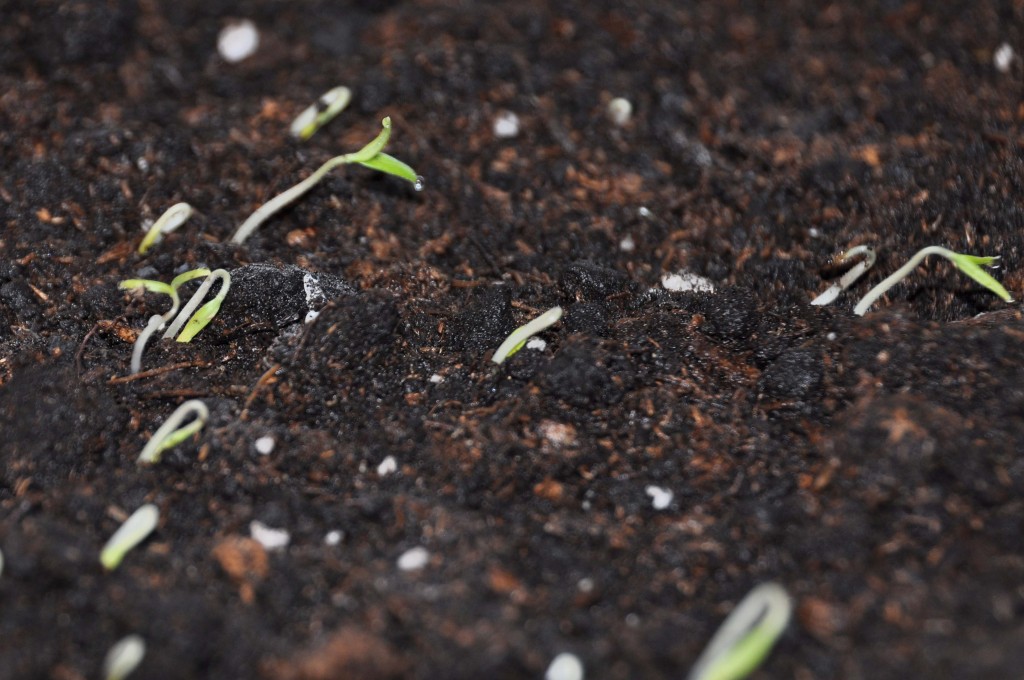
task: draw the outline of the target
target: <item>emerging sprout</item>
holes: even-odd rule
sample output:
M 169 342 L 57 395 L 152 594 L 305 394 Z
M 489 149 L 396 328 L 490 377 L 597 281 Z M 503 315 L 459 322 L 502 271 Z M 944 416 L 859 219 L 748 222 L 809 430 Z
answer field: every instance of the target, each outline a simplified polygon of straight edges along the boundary
M 200 430 L 205 424 L 209 417 L 209 411 L 204 402 L 200 400 L 189 400 L 180 405 L 162 426 L 157 430 L 143 449 L 137 460 L 138 464 L 154 464 L 159 462 L 162 452 L 178 444 Z M 191 415 L 196 418 L 188 424 L 182 427 L 182 422 Z
M 757 668 L 766 657 L 788 624 L 792 608 L 789 596 L 781 586 L 768 582 L 753 589 L 727 618 L 701 655 L 688 676 L 688 680 L 739 680 L 746 677 Z
M 165 234 L 171 233 L 183 224 L 193 214 L 193 208 L 187 203 L 182 202 L 172 206 L 157 219 L 149 229 L 138 247 L 138 254 L 145 254 L 150 248 L 161 240 Z
M 103 664 L 103 676 L 105 680 L 122 680 L 132 673 L 143 660 L 145 653 L 145 642 L 139 635 L 129 635 L 118 642 L 108 651 Z
M 292 123 L 290 127 L 291 135 L 303 141 L 307 140 L 312 136 L 324 125 L 345 109 L 351 100 L 351 90 L 343 85 L 330 90 L 324 94 L 313 104 L 304 110 Z
M 840 265 L 848 262 L 858 256 L 863 255 L 864 259 L 844 274 L 839 281 L 811 301 L 811 305 L 822 306 L 830 304 L 837 298 L 839 294 L 850 286 L 873 266 L 876 260 L 876 255 L 873 249 L 863 244 L 852 248 L 842 253 L 835 259 L 835 263 Z
M 101 551 L 100 560 L 106 570 L 111 571 L 117 568 L 127 553 L 129 551 L 143 541 L 155 528 L 159 519 L 159 511 L 156 505 L 147 503 L 134 512 L 110 538 Z
M 142 355 L 150 337 L 178 314 L 180 303 L 178 288 L 185 283 L 198 277 L 210 275 L 210 270 L 205 268 L 199 268 L 185 272 L 175 277 L 170 284 L 148 279 L 131 279 L 123 281 L 118 285 L 120 289 L 133 289 L 141 287 L 151 292 L 161 293 L 170 296 L 172 300 L 172 308 L 163 315 L 155 315 L 151 317 L 145 329 L 140 332 L 133 347 L 131 363 L 131 371 L 133 375 L 140 371 Z
M 231 279 L 230 275 L 225 269 L 217 269 L 210 273 L 190 300 L 179 313 L 163 336 L 165 338 L 173 337 L 184 324 L 185 327 L 177 338 L 177 342 L 184 343 L 190 342 L 214 317 L 218 313 L 222 303 L 227 294 L 230 287 Z M 215 297 L 192 314 L 217 279 L 221 280 L 222 284 L 220 289 Z
M 939 246 L 929 246 L 920 250 L 904 265 L 869 291 L 854 308 L 855 315 L 862 316 L 875 301 L 894 285 L 904 278 L 928 255 L 939 255 L 949 260 L 965 274 L 1007 302 L 1013 302 L 1012 296 L 998 281 L 982 269 L 980 265 L 995 267 L 994 263 L 998 257 L 972 255 L 957 253 Z
M 417 190 L 422 187 L 422 181 L 408 165 L 382 152 L 389 139 L 391 131 L 391 119 L 387 117 L 382 120 L 382 130 L 377 137 L 357 152 L 335 157 L 327 161 L 305 180 L 278 195 L 263 205 L 247 218 L 231 238 L 232 243 L 241 244 L 266 220 L 313 188 L 328 172 L 341 165 L 356 163 L 372 169 L 399 177 L 413 183 Z
M 500 364 L 521 349 L 530 338 L 556 323 L 562 317 L 563 309 L 559 306 L 555 306 L 526 324 L 514 330 L 499 347 L 491 358 L 494 363 Z

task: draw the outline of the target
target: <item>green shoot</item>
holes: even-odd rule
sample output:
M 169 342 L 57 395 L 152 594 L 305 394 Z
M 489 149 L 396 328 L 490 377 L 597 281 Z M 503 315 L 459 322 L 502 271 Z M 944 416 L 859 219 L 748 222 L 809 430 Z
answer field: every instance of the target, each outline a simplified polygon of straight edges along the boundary
M 1006 302 L 1013 302 L 1013 298 L 1001 284 L 978 265 L 994 267 L 998 257 L 978 256 L 958 253 L 938 246 L 929 246 L 920 250 L 904 265 L 869 291 L 854 308 L 854 314 L 862 316 L 874 302 L 893 286 L 904 278 L 928 255 L 939 255 L 949 260 L 961 271 Z
M 688 676 L 688 680 L 741 680 L 754 671 L 764 660 L 788 624 L 792 608 L 791 600 L 785 590 L 777 584 L 767 583 L 753 589 L 725 620 L 700 657 Z
M 357 152 L 331 158 L 306 179 L 283 192 L 260 207 L 241 224 L 231 239 L 232 244 L 241 244 L 266 220 L 306 193 L 324 178 L 330 171 L 339 166 L 354 163 L 361 164 L 372 169 L 394 175 L 411 182 L 420 190 L 422 183 L 410 167 L 386 155 L 384 159 L 379 158 L 390 137 L 391 129 L 390 117 L 385 117 L 382 122 L 382 130 L 377 137 Z
M 108 651 L 103 664 L 103 680 L 123 680 L 135 670 L 144 658 L 146 649 L 144 640 L 139 635 L 129 635 L 118 642 Z
M 835 264 L 844 264 L 856 257 L 863 255 L 864 259 L 844 274 L 839 281 L 811 301 L 811 305 L 820 306 L 828 305 L 838 297 L 840 293 L 848 288 L 859 278 L 874 265 L 876 258 L 875 250 L 867 246 L 861 245 L 852 248 L 840 254 L 835 260 Z
M 151 336 L 160 329 L 178 313 L 180 302 L 178 288 L 185 283 L 198 277 L 210 275 L 210 270 L 205 268 L 199 268 L 185 272 L 175 277 L 170 284 L 148 279 L 131 279 L 123 281 L 118 285 L 120 289 L 131 289 L 142 288 L 151 292 L 161 293 L 170 296 L 172 300 L 172 308 L 163 315 L 155 315 L 151 317 L 144 330 L 140 332 L 133 346 L 131 362 L 131 375 L 137 374 L 141 369 L 141 362 L 144 349 Z
M 182 202 L 172 206 L 157 219 L 149 229 L 138 247 L 138 254 L 145 254 L 150 248 L 161 240 L 165 234 L 171 233 L 183 224 L 193 213 L 193 208 L 187 203 Z
M 176 342 L 183 343 L 190 342 L 202 329 L 206 327 L 219 311 L 222 303 L 228 292 L 231 280 L 229 273 L 223 269 L 217 269 L 210 274 L 193 297 L 179 315 L 180 319 L 187 318 L 187 314 L 203 299 L 214 281 L 220 279 L 222 284 L 218 294 L 211 300 L 205 304 L 191 317 L 178 337 Z M 174 335 L 170 328 L 167 334 Z M 177 318 L 174 323 L 178 324 Z
M 145 539 L 155 528 L 159 519 L 159 510 L 155 504 L 146 504 L 141 507 L 126 520 L 109 539 L 101 551 L 100 558 L 101 563 L 106 570 L 111 571 L 117 568 L 127 553 Z
M 204 402 L 197 400 L 189 400 L 180 405 L 150 439 L 145 446 L 137 460 L 138 464 L 153 464 L 159 462 L 161 456 L 164 451 L 177 445 L 200 430 L 205 424 L 209 417 L 209 411 Z M 182 427 L 182 422 L 190 416 L 194 416 L 194 420 Z
M 556 323 L 561 318 L 563 311 L 560 306 L 555 306 L 526 324 L 514 330 L 499 347 L 492 356 L 492 361 L 497 364 L 501 364 L 508 358 L 520 350 L 530 338 Z
M 311 137 L 324 125 L 346 108 L 351 100 L 351 90 L 343 85 L 330 90 L 324 94 L 313 104 L 304 110 L 292 123 L 290 127 L 290 134 L 304 142 Z

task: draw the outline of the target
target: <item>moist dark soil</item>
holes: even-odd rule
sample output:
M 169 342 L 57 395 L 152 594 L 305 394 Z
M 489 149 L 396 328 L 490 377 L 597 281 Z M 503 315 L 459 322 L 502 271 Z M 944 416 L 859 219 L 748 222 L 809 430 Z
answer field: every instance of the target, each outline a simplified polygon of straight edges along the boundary
M 795 617 L 756 678 L 1016 678 L 1024 662 L 1024 315 L 941 260 L 929 259 L 859 318 L 851 308 L 868 289 L 926 245 L 1003 258 L 996 274 L 1018 299 L 1024 291 L 1024 4 L 1017 2 L 446 2 L 6 1 L 0 26 L 0 550 L 0 678 L 97 678 L 107 649 L 132 632 L 148 643 L 138 678 L 540 678 L 556 653 L 576 653 L 592 678 L 683 678 L 726 614 L 755 585 L 773 580 L 792 594 Z M 131 346 L 151 315 L 167 311 L 167 297 L 118 289 L 124 278 L 169 279 L 197 265 L 230 270 L 234 280 L 219 316 L 189 344 L 152 340 L 138 375 L 129 375 Z M 395 123 L 389 151 L 425 176 L 425 190 L 357 166 L 342 168 L 238 247 L 228 241 L 245 216 L 333 156 L 361 148 L 388 114 Z M 212 412 L 206 427 L 148 467 L 135 464 L 142 446 L 182 401 L 201 398 Z M 146 502 L 161 508 L 159 528 L 111 573 L 100 567 L 99 550 L 125 517 Z M 306 143 L 288 136 L 290 120 L 322 93 L 341 83 L 354 89 L 353 104 Z M 829 307 L 808 304 L 841 274 L 830 258 L 858 243 L 878 250 L 877 266 Z M 563 320 L 499 367 L 489 357 L 510 331 L 555 304 L 565 308 Z M 243 17 L 254 21 L 262 38 L 255 55 L 233 64 L 217 55 L 217 33 Z M 144 256 L 136 253 L 144 224 L 181 200 L 198 213 Z M 668 291 L 661 277 L 680 272 L 705 278 L 715 290 Z M 290 533 L 286 548 L 266 548 L 252 537 L 253 521 Z M 634 115 L 620 126 L 606 112 L 613 97 L 630 100 Z M 430 555 L 421 569 L 402 570 L 398 557 L 419 546 Z M 498 136 L 494 121 L 509 112 L 519 117 L 518 135 Z M 648 486 L 673 493 L 668 507 L 655 509 Z

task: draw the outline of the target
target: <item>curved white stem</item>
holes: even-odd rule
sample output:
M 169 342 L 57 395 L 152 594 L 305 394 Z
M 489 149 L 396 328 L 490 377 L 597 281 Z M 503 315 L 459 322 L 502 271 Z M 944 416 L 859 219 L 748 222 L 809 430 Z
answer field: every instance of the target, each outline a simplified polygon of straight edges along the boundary
M 926 257 L 933 254 L 941 256 L 953 261 L 956 253 L 940 246 L 928 246 L 919 251 L 905 264 L 873 288 L 858 302 L 853 311 L 857 316 L 862 316 L 873 303 L 894 285 L 911 273 L 916 266 Z
M 139 464 L 150 464 L 158 462 L 162 451 L 178 443 L 197 431 L 204 426 L 209 417 L 209 411 L 204 402 L 200 400 L 189 400 L 180 405 L 160 428 L 154 434 L 146 444 L 137 460 Z M 181 427 L 181 423 L 190 416 L 195 416 L 195 420 L 188 425 Z
M 820 306 L 827 305 L 834 301 L 841 292 L 845 290 L 873 266 L 876 260 L 876 255 L 874 250 L 868 246 L 860 245 L 846 251 L 837 258 L 837 262 L 841 264 L 859 255 L 863 255 L 864 259 L 843 275 L 837 283 L 832 285 L 828 289 L 811 301 L 811 305 Z
M 561 318 L 563 311 L 559 305 L 550 309 L 531 321 L 513 331 L 499 347 L 492 357 L 492 361 L 497 364 L 501 364 L 507 358 L 513 354 L 531 337 L 551 326 Z
M 165 320 L 164 316 L 158 315 L 152 315 L 147 325 L 139 334 L 136 341 L 133 346 L 130 368 L 132 375 L 137 374 L 141 369 L 141 362 L 144 349 L 149 339 L 152 335 L 163 327 Z

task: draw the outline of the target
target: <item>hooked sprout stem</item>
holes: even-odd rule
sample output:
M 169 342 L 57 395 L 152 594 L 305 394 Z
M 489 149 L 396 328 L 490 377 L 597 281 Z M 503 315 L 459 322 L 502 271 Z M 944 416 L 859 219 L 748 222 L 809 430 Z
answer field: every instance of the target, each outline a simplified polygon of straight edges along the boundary
M 837 264 L 843 264 L 858 256 L 863 255 L 864 259 L 854 266 L 841 277 L 839 281 L 831 286 L 825 291 L 812 300 L 811 304 L 817 306 L 825 306 L 834 301 L 840 293 L 848 288 L 874 265 L 876 258 L 876 252 L 868 246 L 860 245 L 849 249 L 838 256 L 835 260 Z
M 500 364 L 521 349 L 530 338 L 556 323 L 561 318 L 563 311 L 560 306 L 555 306 L 526 324 L 514 330 L 499 347 L 491 358 L 494 363 Z
M 189 400 L 180 405 L 167 420 L 153 435 L 143 449 L 137 460 L 138 464 L 155 464 L 159 461 L 163 451 L 176 445 L 200 430 L 205 424 L 209 417 L 209 411 L 204 402 L 200 400 Z M 182 422 L 190 416 L 194 416 L 194 420 L 186 425 L 182 426 Z
M 159 510 L 155 504 L 145 504 L 137 510 L 117 529 L 104 546 L 100 555 L 100 561 L 106 570 L 111 571 L 117 568 L 127 553 L 145 539 L 155 528 L 159 519 Z
M 905 264 L 869 291 L 857 304 L 853 313 L 861 317 L 874 302 L 893 286 L 908 275 L 928 255 L 938 255 L 949 260 L 962 272 L 1007 302 L 1013 302 L 1012 296 L 999 282 L 981 268 L 980 265 L 993 267 L 998 257 L 984 256 L 976 256 L 958 253 L 939 246 L 929 246 L 920 250 Z
M 311 137 L 324 125 L 346 108 L 351 100 L 352 93 L 350 89 L 343 86 L 338 86 L 325 93 L 314 103 L 301 112 L 292 123 L 290 127 L 291 135 L 303 141 L 307 140 Z
M 411 167 L 386 154 L 381 153 L 388 142 L 391 132 L 391 117 L 385 117 L 382 121 L 382 130 L 377 137 L 357 152 L 331 158 L 306 179 L 283 192 L 261 206 L 242 223 L 231 238 L 232 243 L 241 244 L 264 222 L 282 209 L 302 196 L 322 180 L 325 175 L 338 166 L 355 163 L 405 179 L 418 187 L 423 185 Z
M 177 342 L 188 342 L 208 324 L 219 310 L 222 302 L 226 296 L 231 282 L 230 275 L 225 269 L 218 269 L 211 272 L 207 271 L 207 275 L 204 281 L 174 319 L 164 334 L 163 339 L 174 337 L 188 321 L 188 325 L 177 338 Z M 217 278 L 221 280 L 222 284 L 218 294 L 210 301 L 197 311 L 196 309 L 205 297 Z
M 774 583 L 767 583 L 755 587 L 728 616 L 701 655 L 688 676 L 688 680 L 740 680 L 755 670 L 766 657 L 788 624 L 792 609 L 792 603 L 784 588 Z
M 138 247 L 138 254 L 144 254 L 155 244 L 162 240 L 163 236 L 172 232 L 182 225 L 193 213 L 193 207 L 184 201 L 172 206 L 159 217 L 149 229 Z

